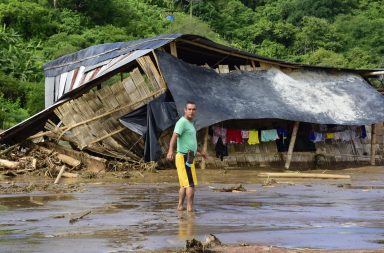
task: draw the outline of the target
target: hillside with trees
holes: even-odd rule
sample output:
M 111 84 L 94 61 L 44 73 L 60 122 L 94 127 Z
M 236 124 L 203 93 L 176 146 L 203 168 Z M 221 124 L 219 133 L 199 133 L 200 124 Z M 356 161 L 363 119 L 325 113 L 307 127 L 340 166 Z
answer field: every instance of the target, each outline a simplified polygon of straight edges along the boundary
M 189 33 L 201 35 L 217 42 L 261 55 L 295 62 L 326 66 L 356 68 L 384 68 L 384 5 L 382 0 L 194 0 L 30 0 L 1 0 L 0 8 L 0 129 L 8 128 L 44 108 L 44 79 L 42 64 L 61 56 L 94 45 L 102 43 L 132 40 L 170 33 Z M 174 15 L 174 22 L 167 19 L 168 15 Z

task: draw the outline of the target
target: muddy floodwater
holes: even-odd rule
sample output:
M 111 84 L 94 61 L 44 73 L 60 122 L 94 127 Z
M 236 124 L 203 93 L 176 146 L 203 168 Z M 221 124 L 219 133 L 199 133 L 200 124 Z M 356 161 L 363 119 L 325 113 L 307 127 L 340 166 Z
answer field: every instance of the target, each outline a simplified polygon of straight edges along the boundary
M 152 173 L 132 179 L 102 180 L 95 179 L 81 183 L 82 191 L 62 194 L 42 192 L 0 195 L 0 252 L 117 252 L 161 250 L 181 248 L 185 246 L 185 240 L 193 238 L 203 240 L 207 234 L 213 233 L 225 244 L 249 244 L 270 245 L 291 248 L 314 248 L 339 250 L 364 249 L 384 249 L 384 167 L 362 167 L 351 169 L 326 171 L 329 173 L 350 174 L 352 179 L 335 180 L 325 179 L 290 179 L 276 178 L 277 183 L 267 186 L 262 185 L 266 179 L 257 177 L 258 170 L 234 170 L 225 172 L 221 170 L 198 171 L 199 184 L 195 198 L 195 213 L 176 212 L 178 193 L 177 179 L 175 170 L 169 170 Z M 245 192 L 218 192 L 213 190 L 233 186 L 241 184 L 249 191 Z M 70 224 L 69 219 L 87 211 L 92 212 Z M 69 184 L 77 181 L 62 181 Z M 20 178 L 17 183 L 22 183 L 24 179 Z

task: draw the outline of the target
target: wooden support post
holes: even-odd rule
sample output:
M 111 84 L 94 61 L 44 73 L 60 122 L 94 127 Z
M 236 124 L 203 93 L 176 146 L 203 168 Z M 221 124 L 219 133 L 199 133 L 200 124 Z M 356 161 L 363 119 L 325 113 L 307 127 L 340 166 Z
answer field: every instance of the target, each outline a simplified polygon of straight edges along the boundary
M 202 152 L 206 154 L 207 150 L 208 140 L 208 128 L 207 126 L 204 130 L 204 140 L 203 145 Z M 206 167 L 206 161 L 203 157 L 201 164 L 201 168 L 203 171 Z
M 297 120 L 294 124 L 294 125 L 293 129 L 289 146 L 288 150 L 287 159 L 285 165 L 285 169 L 289 169 L 292 157 L 292 155 L 295 143 L 298 130 L 299 126 L 299 122 Z
M 177 57 L 177 50 L 176 43 L 175 42 L 171 42 L 170 44 L 171 54 L 172 55 L 176 57 Z
M 254 61 L 252 60 L 251 62 L 253 70 L 256 70 L 256 66 Z
M 376 147 L 376 128 L 375 124 L 372 124 L 371 127 L 371 165 L 374 166 L 375 164 Z

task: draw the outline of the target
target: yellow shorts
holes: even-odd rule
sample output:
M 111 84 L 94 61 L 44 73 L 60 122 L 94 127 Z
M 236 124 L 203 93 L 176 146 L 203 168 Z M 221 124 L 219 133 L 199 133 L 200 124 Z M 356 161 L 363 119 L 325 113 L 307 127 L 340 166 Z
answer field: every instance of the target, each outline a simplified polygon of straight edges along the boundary
M 194 161 L 189 168 L 185 163 L 186 157 L 186 155 L 177 152 L 175 160 L 177 169 L 177 170 L 180 186 L 181 187 L 190 187 L 197 186 L 197 181 Z

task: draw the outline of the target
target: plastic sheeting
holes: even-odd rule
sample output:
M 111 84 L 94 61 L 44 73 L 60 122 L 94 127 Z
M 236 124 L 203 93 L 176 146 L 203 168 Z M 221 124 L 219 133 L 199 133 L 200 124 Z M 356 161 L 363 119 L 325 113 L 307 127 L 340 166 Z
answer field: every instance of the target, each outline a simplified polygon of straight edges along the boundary
M 158 140 L 162 132 L 175 124 L 179 118 L 175 104 L 169 96 L 169 94 L 165 93 L 146 105 L 120 118 L 120 122 L 129 129 L 143 136 L 145 141 L 144 154 L 144 159 L 146 162 L 159 160 L 162 154 L 161 148 Z
M 384 97 L 373 88 L 360 76 L 346 73 L 336 74 L 320 71 L 298 70 L 288 74 L 274 68 L 265 71 L 249 72 L 242 72 L 238 71 L 225 74 L 218 74 L 213 70 L 188 64 L 166 53 L 158 52 L 159 64 L 169 89 L 173 96 L 178 110 L 181 116 L 185 102 L 189 100 L 195 101 L 197 105 L 196 128 L 199 129 L 223 121 L 233 119 L 255 119 L 272 118 L 322 124 L 361 125 L 384 122 L 384 111 L 377 108 L 384 108 Z

